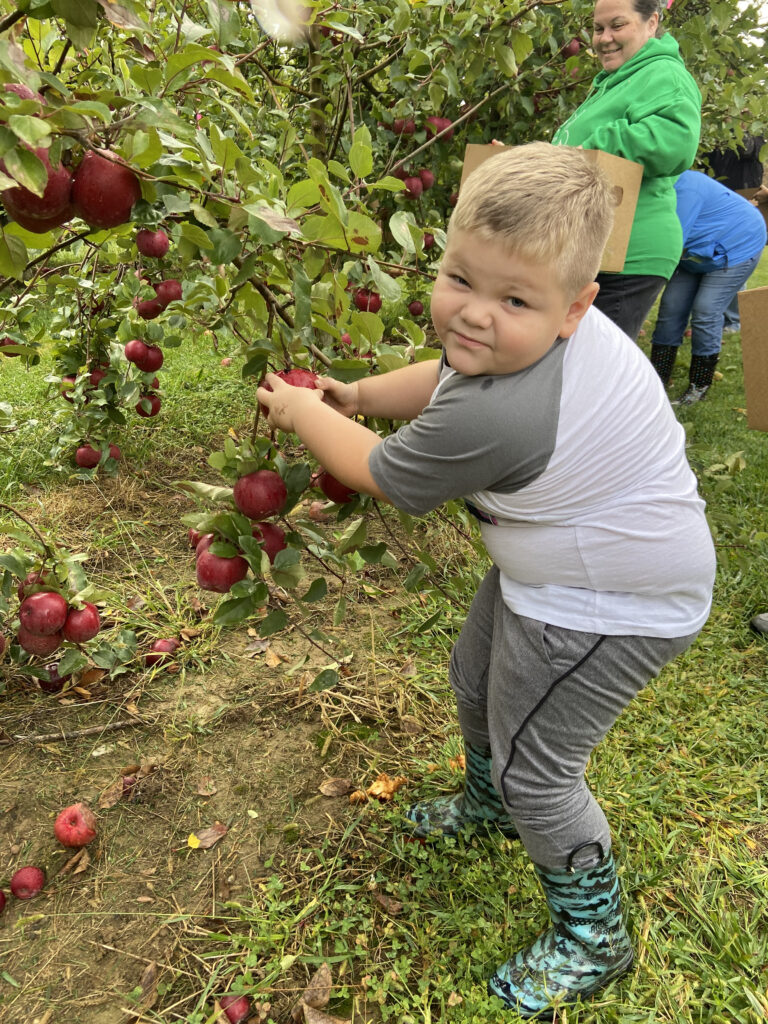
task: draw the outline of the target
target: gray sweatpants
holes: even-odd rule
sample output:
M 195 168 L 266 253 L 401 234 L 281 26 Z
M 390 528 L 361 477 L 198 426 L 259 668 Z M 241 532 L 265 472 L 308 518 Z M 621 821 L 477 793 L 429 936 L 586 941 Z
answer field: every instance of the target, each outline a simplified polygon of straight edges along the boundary
M 541 867 L 553 869 L 568 867 L 568 855 L 583 844 L 600 843 L 606 852 L 611 846 L 608 822 L 584 780 L 588 757 L 630 701 L 662 667 L 687 648 L 698 634 L 673 639 L 637 636 L 608 636 L 565 629 L 513 613 L 501 597 L 498 569 L 492 568 L 476 594 L 451 658 L 450 681 L 456 697 L 461 731 L 469 744 L 492 751 L 492 780 L 516 826 L 530 858 Z M 585 849 L 585 859 L 596 852 Z

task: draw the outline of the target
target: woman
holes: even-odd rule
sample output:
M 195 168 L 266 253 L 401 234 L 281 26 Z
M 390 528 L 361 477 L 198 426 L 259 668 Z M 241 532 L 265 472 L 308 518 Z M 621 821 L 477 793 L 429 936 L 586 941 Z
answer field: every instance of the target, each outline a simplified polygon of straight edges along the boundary
M 674 183 L 678 175 L 692 165 L 699 141 L 701 97 L 696 83 L 685 67 L 676 42 L 669 34 L 656 38 L 662 16 L 656 0 L 597 0 L 593 16 L 593 45 L 602 66 L 585 101 L 555 133 L 553 143 L 604 151 L 641 164 L 644 171 L 624 268 L 621 273 L 599 273 L 600 292 L 594 304 L 635 340 L 645 319 L 659 293 L 676 268 L 682 249 L 682 233 L 676 214 Z
M 652 340 L 651 361 L 666 387 L 690 316 L 691 326 L 691 358 L 688 389 L 674 404 L 687 405 L 701 401 L 711 385 L 720 352 L 725 310 L 755 269 L 766 243 L 766 224 L 760 211 L 746 199 L 699 171 L 685 171 L 676 182 L 677 212 L 683 231 L 684 245 L 683 256 L 663 294 Z

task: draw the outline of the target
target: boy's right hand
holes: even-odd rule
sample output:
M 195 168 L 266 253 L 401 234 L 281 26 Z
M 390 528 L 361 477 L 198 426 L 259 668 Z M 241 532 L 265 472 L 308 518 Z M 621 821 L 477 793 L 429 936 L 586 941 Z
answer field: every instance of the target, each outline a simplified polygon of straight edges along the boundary
M 345 383 L 330 377 L 319 377 L 315 383 L 316 388 L 322 391 L 324 403 L 346 417 L 352 417 L 358 413 L 358 387 L 357 382 Z

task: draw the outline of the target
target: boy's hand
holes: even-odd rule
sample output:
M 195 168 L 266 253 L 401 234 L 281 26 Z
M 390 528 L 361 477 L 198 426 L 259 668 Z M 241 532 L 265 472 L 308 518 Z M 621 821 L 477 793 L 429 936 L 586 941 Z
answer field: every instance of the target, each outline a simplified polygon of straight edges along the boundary
M 315 382 L 316 388 L 323 392 L 325 403 L 345 417 L 352 417 L 359 411 L 358 396 L 358 382 L 345 383 L 330 377 L 320 377 Z
M 272 387 L 271 392 L 261 385 L 257 390 L 257 398 L 260 404 L 269 410 L 267 416 L 270 427 L 281 429 L 286 432 L 295 432 L 294 421 L 297 412 L 308 404 L 322 402 L 324 396 L 322 390 L 295 386 L 288 384 L 272 372 L 266 374 L 264 380 Z

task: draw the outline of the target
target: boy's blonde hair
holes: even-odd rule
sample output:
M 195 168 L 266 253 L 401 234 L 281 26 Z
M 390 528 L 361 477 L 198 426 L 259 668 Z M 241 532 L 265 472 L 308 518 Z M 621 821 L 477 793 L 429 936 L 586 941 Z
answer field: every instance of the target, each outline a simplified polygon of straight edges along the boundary
M 471 173 L 461 187 L 459 198 L 449 222 L 448 234 L 459 230 L 471 232 L 489 241 L 500 243 L 512 253 L 551 268 L 569 297 L 577 295 L 597 275 L 603 250 L 612 226 L 616 200 L 610 183 L 602 171 L 578 149 L 536 142 L 502 151 L 485 161 Z

